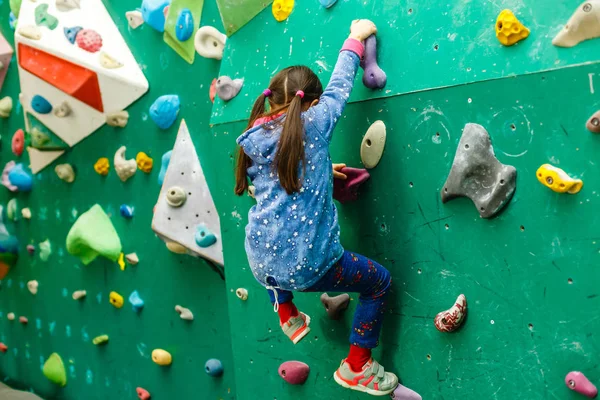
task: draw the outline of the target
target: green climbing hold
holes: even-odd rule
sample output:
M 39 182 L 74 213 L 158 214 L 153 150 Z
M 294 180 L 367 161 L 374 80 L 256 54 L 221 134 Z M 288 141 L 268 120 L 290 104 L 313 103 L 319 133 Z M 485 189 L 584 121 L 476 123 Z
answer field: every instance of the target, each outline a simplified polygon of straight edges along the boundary
M 36 25 L 41 26 L 46 26 L 48 29 L 53 30 L 58 26 L 58 19 L 50 14 L 48 12 L 48 4 L 43 3 L 36 7 L 35 12 L 35 17 Z
M 67 250 L 70 254 L 74 255 L 80 258 L 84 265 L 91 263 L 97 256 L 101 255 L 111 260 L 116 262 L 122 251 L 122 247 L 120 239 L 112 223 L 102 207 L 96 204 L 89 210 L 81 215 L 74 224 L 69 232 L 66 240 Z
M 51 140 L 49 136 L 42 132 L 36 127 L 34 127 L 31 131 L 31 146 L 35 148 L 42 148 L 47 144 L 48 144 Z
M 10 0 L 9 3 L 10 9 L 17 19 L 19 16 L 19 14 L 21 6 L 22 0 Z
M 43 367 L 43 374 L 52 382 L 62 387 L 66 386 L 67 380 L 66 371 L 63 362 L 61 358 L 57 353 L 53 353 L 46 361 Z

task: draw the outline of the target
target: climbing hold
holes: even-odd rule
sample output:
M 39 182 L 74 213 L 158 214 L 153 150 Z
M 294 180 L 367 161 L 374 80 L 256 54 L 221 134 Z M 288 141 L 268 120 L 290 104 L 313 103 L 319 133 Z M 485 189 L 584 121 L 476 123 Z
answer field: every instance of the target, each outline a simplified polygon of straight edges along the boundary
M 123 63 L 122 63 L 113 57 L 106 53 L 107 52 L 102 51 L 100 54 L 99 58 L 101 66 L 108 69 L 115 69 L 119 68 L 123 66 Z
M 39 284 L 37 280 L 32 280 L 27 282 L 27 287 L 30 292 L 32 295 L 36 295 L 38 291 Z
M 11 312 L 7 314 L 7 319 L 11 321 L 15 320 L 15 314 Z
M 124 256 L 128 264 L 136 266 L 139 262 L 139 259 L 136 253 L 131 253 Z
M 341 203 L 344 203 L 356 200 L 358 197 L 358 191 L 361 185 L 370 179 L 370 175 L 366 169 L 360 169 L 345 167 L 339 171 L 347 176 L 347 180 L 338 179 L 334 179 L 334 189 L 333 198 L 337 200 Z
M 238 288 L 235 293 L 237 294 L 235 295 L 243 301 L 246 301 L 248 298 L 248 293 L 247 289 L 243 288 Z
M 180 109 L 180 100 L 178 95 L 163 95 L 158 98 L 151 106 L 149 111 L 151 119 L 156 123 L 159 128 L 165 130 L 172 126 L 176 119 Z
M 363 79 L 363 83 L 367 88 L 374 89 L 380 89 L 384 88 L 387 82 L 387 77 L 385 72 L 377 65 L 377 40 L 375 35 L 371 35 L 364 41 L 364 56 L 361 61 L 360 65 L 364 70 Z
M 9 25 L 12 30 L 15 30 L 16 26 L 18 21 L 17 22 L 17 17 L 14 15 L 12 11 L 9 14 Z
M 0 352 L 5 353 L 7 352 L 8 348 L 5 343 L 0 342 Z
M 320 298 L 321 301 L 325 308 L 328 315 L 330 319 L 335 320 L 340 319 L 343 312 L 347 309 L 349 304 L 350 298 L 348 294 L 342 294 L 334 297 L 330 297 L 327 293 L 323 293 Z
M 594 133 L 600 133 L 600 111 L 597 111 L 589 118 L 586 124 L 587 129 L 591 132 Z
M 59 11 L 63 11 L 64 12 L 69 11 L 76 8 L 80 8 L 80 0 L 56 0 L 56 6 Z
M 170 353 L 164 350 L 160 349 L 155 349 L 152 353 L 152 360 L 157 364 L 163 366 L 167 366 L 171 364 L 172 362 L 172 357 Z
M 108 175 L 110 165 L 109 162 L 108 158 L 103 157 L 98 159 L 96 163 L 94 165 L 94 170 L 99 174 L 104 176 Z
M 325 8 L 329 8 L 333 6 L 337 1 L 338 0 L 320 0 L 320 4 Z
M 142 14 L 139 10 L 133 10 L 135 11 L 130 11 L 126 12 L 126 17 L 128 21 L 129 26 L 133 29 L 136 29 L 144 23 L 144 20 Z
M 123 297 L 115 291 L 111 291 L 109 295 L 109 300 L 110 302 L 114 307 L 119 309 L 123 307 L 124 301 Z
M 0 118 L 8 118 L 12 112 L 13 104 L 12 98 L 8 96 L 5 97 L 1 99 L 0 100 Z
M 128 160 L 124 159 L 126 148 L 125 146 L 121 146 L 116 152 L 114 158 L 114 164 L 115 170 L 120 179 L 125 182 L 136 173 L 137 167 L 136 161 L 132 159 Z
M 159 172 L 158 181 L 158 185 L 162 186 L 164 179 L 170 160 L 172 152 L 172 150 L 163 154 L 161 158 L 161 168 Z
M 124 259 L 124 253 L 121 253 L 117 261 L 118 264 L 121 270 L 124 271 L 126 267 L 126 265 Z
M 225 45 L 227 38 L 227 36 L 211 26 L 202 26 L 197 30 L 194 41 L 196 51 L 201 57 L 210 58 L 221 60 L 223 55 Z
M 55 167 L 55 172 L 60 179 L 68 183 L 72 183 L 75 179 L 75 173 L 73 168 L 70 164 L 66 163 L 64 164 L 60 164 Z
M 71 27 L 67 27 L 63 28 L 64 35 L 71 44 L 75 44 L 78 33 L 83 30 L 83 27 L 79 26 L 75 26 Z
M 109 218 L 100 206 L 97 204 L 81 215 L 70 229 L 66 239 L 67 251 L 71 254 L 80 258 L 84 265 L 91 263 L 97 256 L 101 255 L 112 261 L 116 261 L 122 252 L 122 248 L 120 240 Z
M 139 152 L 136 156 L 136 162 L 139 169 L 146 173 L 150 173 L 152 169 L 153 165 L 153 159 L 149 157 L 146 153 L 142 152 Z
M 9 174 L 15 166 L 17 164 L 13 161 L 9 161 L 5 166 L 3 171 L 2 174 L 1 180 L 2 184 L 3 185 L 8 189 L 13 192 L 17 191 L 18 188 L 10 183 L 9 177 Z
M 22 0 L 9 0 L 9 6 L 12 13 L 18 18 L 20 11 Z
M 390 395 L 393 400 L 422 400 L 422 398 L 419 394 L 408 388 L 400 384 L 397 387 Z
M 279 375 L 287 382 L 294 385 L 303 384 L 307 379 L 309 374 L 310 368 L 307 364 L 297 361 L 288 361 L 281 364 L 278 370 Z
M 481 217 L 486 218 L 494 217 L 511 199 L 516 187 L 516 169 L 512 166 L 501 164 L 495 156 L 488 132 L 480 125 L 469 123 L 464 128 L 449 175 L 441 191 L 442 202 L 445 203 L 457 197 L 467 197 L 471 199 L 477 208 Z
M 26 246 L 26 249 L 30 255 L 33 255 L 35 252 L 35 247 L 32 245 L 30 244 Z
M 24 132 L 22 129 L 18 129 L 14 134 L 12 138 L 11 147 L 12 152 L 17 156 L 21 156 L 23 152 L 24 148 Z
M 144 21 L 156 30 L 160 32 L 164 32 L 165 20 L 165 16 L 163 12 L 165 8 L 171 3 L 171 0 L 143 0 L 142 4 L 141 11 Z
M 461 293 L 456 300 L 455 304 L 449 309 L 441 312 L 436 315 L 434 322 L 435 327 L 441 332 L 452 332 L 458 329 L 463 323 L 467 313 L 467 304 L 466 297 Z
M 53 31 L 58 25 L 58 19 L 52 15 L 48 13 L 48 4 L 42 3 L 35 8 L 35 19 L 36 25 L 40 26 L 44 26 Z
M 565 382 L 568 388 L 574 391 L 584 395 L 589 398 L 594 398 L 598 395 L 598 391 L 595 385 L 591 383 L 583 373 L 576 371 L 572 371 L 567 374 L 565 378 Z
M 39 255 L 41 260 L 46 262 L 49 258 L 52 252 L 52 248 L 49 239 L 44 240 L 46 241 L 40 242 L 38 246 L 40 250 L 40 254 Z
M 178 186 L 174 186 L 169 188 L 166 195 L 168 204 L 173 207 L 181 207 L 185 203 L 187 196 L 184 190 Z
M 18 217 L 17 216 L 17 198 L 13 198 L 7 202 L 6 211 L 8 219 L 12 221 L 17 221 Z
M 50 144 L 51 140 L 51 138 L 45 133 L 41 131 L 36 127 L 35 127 L 31 129 L 31 146 L 35 148 L 43 148 Z
M 227 76 L 222 76 L 217 79 L 216 85 L 216 92 L 219 97 L 224 101 L 228 101 L 234 98 L 240 91 L 243 85 L 244 79 L 237 79 L 233 80 Z
M 23 208 L 21 211 L 22 217 L 25 219 L 31 219 L 32 214 L 30 209 L 28 208 Z
M 573 47 L 583 41 L 600 37 L 600 1 L 596 0 L 590 0 L 580 4 L 563 29 L 553 39 L 552 44 L 559 47 Z
M 383 121 L 374 121 L 367 131 L 362 141 L 361 145 L 360 154 L 362 162 L 367 169 L 370 169 L 376 167 L 382 157 L 386 141 L 386 127 Z
M 217 93 L 217 89 L 216 87 L 217 81 L 216 77 L 211 83 L 209 90 L 209 97 L 212 103 L 214 103 L 215 97 Z
M 255 199 L 255 186 L 251 185 L 248 188 L 248 196 L 254 199 Z
M 194 316 L 192 312 L 188 309 L 179 305 L 176 305 L 175 308 L 176 312 L 178 312 L 180 316 L 180 318 L 186 320 L 190 320 L 190 321 L 194 319 Z
M 175 31 L 177 39 L 182 42 L 188 40 L 192 35 L 194 31 L 194 21 L 192 13 L 189 8 L 183 8 L 180 12 L 176 24 Z
M 95 337 L 92 341 L 92 343 L 95 345 L 102 345 L 108 343 L 109 339 L 109 336 L 105 334 Z
M 129 114 L 127 111 L 118 111 L 120 112 L 116 112 L 107 114 L 106 118 L 106 122 L 109 126 L 116 127 L 124 127 L 126 126 L 128 122 Z
M 32 99 L 31 104 L 32 109 L 38 113 L 41 114 L 47 114 L 51 112 L 52 110 L 52 105 L 43 97 L 39 95 L 35 95 Z
M 24 192 L 28 192 L 32 189 L 33 181 L 32 177 L 29 173 L 25 171 L 25 167 L 21 163 L 17 163 L 11 170 L 8 175 L 8 177 L 10 184 L 16 187 L 18 191 Z
M 128 205 L 123 204 L 123 205 L 120 206 L 120 212 L 121 216 L 127 219 L 131 219 L 133 217 L 134 213 L 134 208 Z
M 510 10 L 506 9 L 501 11 L 496 20 L 496 35 L 501 44 L 507 46 L 511 46 L 520 41 L 528 37 L 531 31 L 523 25 Z
M 576 194 L 582 189 L 583 183 L 581 180 L 572 178 L 561 169 L 548 164 L 544 164 L 537 170 L 536 174 L 539 181 L 541 183 L 552 190 L 558 193 L 565 193 Z
M 31 25 L 25 25 L 18 28 L 17 32 L 18 34 L 26 38 L 33 40 L 37 40 L 41 39 L 42 36 L 41 31 L 37 26 Z
M 63 118 L 68 116 L 70 115 L 72 111 L 70 105 L 65 101 L 64 100 L 61 104 L 54 108 L 54 115 L 59 118 Z
M 147 400 L 151 399 L 151 397 L 150 393 L 146 390 L 140 387 L 137 387 L 136 390 L 139 400 Z
M 205 364 L 205 370 L 207 374 L 213 377 L 218 377 L 222 375 L 223 373 L 223 366 L 220 360 L 216 359 L 209 359 Z
M 43 368 L 43 372 L 44 376 L 52 382 L 62 387 L 66 386 L 67 380 L 65 368 L 63 362 L 61 358 L 57 353 L 53 353 L 49 357 L 44 364 Z
M 213 245 L 217 240 L 216 236 L 203 224 L 199 224 L 196 229 L 195 240 L 197 245 L 204 248 Z
M 168 241 L 165 243 L 168 250 L 176 254 L 187 254 L 187 252 L 186 248 L 182 245 L 176 242 L 172 241 Z
M 287 19 L 291 13 L 294 7 L 294 0 L 274 0 L 272 7 L 272 12 L 275 18 L 279 23 Z
M 77 33 L 76 40 L 77 45 L 82 49 L 92 53 L 99 51 L 102 46 L 102 39 L 99 33 L 93 30 L 89 29 L 84 29 Z
M 133 311 L 138 312 L 142 310 L 144 306 L 144 302 L 142 298 L 140 297 L 138 291 L 137 293 L 137 290 L 131 293 L 129 297 L 129 301 L 132 306 L 133 310 Z
M 72 293 L 72 296 L 73 300 L 79 300 L 85 298 L 87 294 L 86 290 L 77 290 Z
M 19 320 L 20 323 L 25 325 L 28 324 L 28 318 L 24 317 L 25 316 L 21 316 L 20 315 Z

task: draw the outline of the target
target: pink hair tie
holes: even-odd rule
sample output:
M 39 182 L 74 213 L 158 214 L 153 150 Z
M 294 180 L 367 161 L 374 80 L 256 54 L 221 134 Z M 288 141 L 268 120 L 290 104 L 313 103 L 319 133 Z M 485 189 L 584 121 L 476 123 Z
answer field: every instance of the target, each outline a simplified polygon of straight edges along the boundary
M 272 91 L 271 90 L 267 88 L 267 90 L 266 88 L 263 92 L 263 94 L 265 97 L 269 97 L 272 93 Z
M 298 90 L 295 95 L 301 97 L 299 98 L 303 99 L 305 94 L 302 90 Z

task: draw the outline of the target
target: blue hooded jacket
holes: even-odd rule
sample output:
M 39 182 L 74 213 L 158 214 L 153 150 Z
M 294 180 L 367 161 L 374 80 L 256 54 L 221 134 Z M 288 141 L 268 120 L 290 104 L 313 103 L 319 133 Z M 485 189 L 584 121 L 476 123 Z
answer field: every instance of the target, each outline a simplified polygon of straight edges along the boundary
M 333 201 L 333 175 L 329 147 L 333 131 L 343 111 L 352 90 L 360 59 L 355 52 L 342 49 L 329 83 L 318 103 L 302 114 L 305 134 L 305 171 L 300 192 L 288 194 L 280 184 L 273 163 L 282 129 L 281 121 L 285 115 L 273 121 L 253 127 L 241 135 L 236 141 L 253 162 L 246 172 L 254 185 L 257 204 L 249 210 L 245 247 L 251 269 L 255 277 L 263 286 L 274 287 L 286 290 L 304 290 L 316 283 L 341 257 L 344 251 L 339 238 L 340 230 L 337 211 Z

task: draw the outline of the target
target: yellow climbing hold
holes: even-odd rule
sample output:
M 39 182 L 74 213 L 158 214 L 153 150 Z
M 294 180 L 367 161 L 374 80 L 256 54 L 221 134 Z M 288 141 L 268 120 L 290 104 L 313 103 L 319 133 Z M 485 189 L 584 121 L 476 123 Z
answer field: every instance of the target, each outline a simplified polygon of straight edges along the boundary
M 121 253 L 119 256 L 118 263 L 120 267 L 121 270 L 124 271 L 126 267 L 125 261 L 124 258 L 124 253 Z
M 153 159 L 143 152 L 139 152 L 136 157 L 136 159 L 137 165 L 139 169 L 146 173 L 150 173 L 152 169 L 153 165 Z
M 122 296 L 116 292 L 112 291 L 109 296 L 110 303 L 116 308 L 122 308 L 124 303 L 124 300 Z
M 510 10 L 506 9 L 499 14 L 496 23 L 496 36 L 501 43 L 506 46 L 511 46 L 520 41 L 528 37 L 531 31 L 523 25 Z
M 107 335 L 101 335 L 96 337 L 92 340 L 92 341 L 94 345 L 98 345 L 105 344 L 109 341 L 109 336 Z
M 544 164 L 538 169 L 536 174 L 539 181 L 545 186 L 558 193 L 566 193 L 575 194 L 579 192 L 583 186 L 583 182 L 578 179 L 574 179 L 569 176 L 561 169 L 548 164 Z
M 276 20 L 280 22 L 288 18 L 292 11 L 294 6 L 294 0 L 274 0 L 272 7 L 272 12 Z
M 99 158 L 95 164 L 94 165 L 94 170 L 99 174 L 104 176 L 108 175 L 109 170 L 110 166 L 108 158 L 102 157 L 104 158 Z
M 164 350 L 160 349 L 155 349 L 152 353 L 152 360 L 157 364 L 163 366 L 167 366 L 171 364 L 172 362 L 172 357 L 170 353 Z

